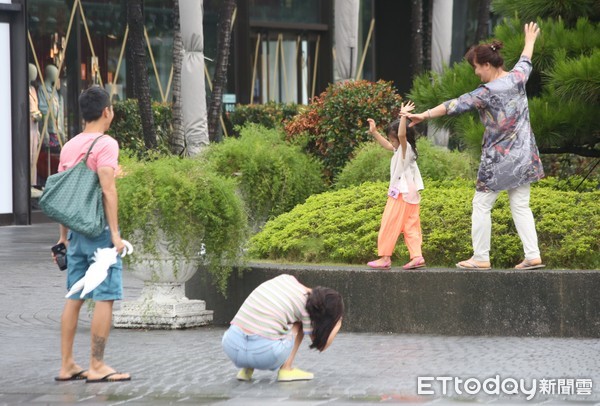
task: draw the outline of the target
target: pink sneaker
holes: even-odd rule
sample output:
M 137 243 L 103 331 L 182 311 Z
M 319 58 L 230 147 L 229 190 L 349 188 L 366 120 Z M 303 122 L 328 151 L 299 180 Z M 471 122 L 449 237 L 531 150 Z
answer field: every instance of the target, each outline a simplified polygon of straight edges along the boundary
M 425 262 L 424 257 L 420 256 L 414 258 L 409 262 L 403 266 L 403 269 L 406 270 L 415 269 L 425 267 Z

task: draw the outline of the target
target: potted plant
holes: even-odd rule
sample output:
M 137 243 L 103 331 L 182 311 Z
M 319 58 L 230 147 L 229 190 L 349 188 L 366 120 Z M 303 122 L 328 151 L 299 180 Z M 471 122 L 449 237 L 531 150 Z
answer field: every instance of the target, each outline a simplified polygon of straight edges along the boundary
M 185 328 L 206 324 L 212 320 L 212 311 L 206 311 L 204 301 L 189 300 L 185 296 L 184 285 L 201 265 L 206 267 L 223 291 L 232 268 L 240 259 L 241 248 L 246 238 L 247 222 L 242 201 L 236 193 L 235 181 L 221 177 L 205 169 L 199 160 L 171 156 L 145 161 L 126 159 L 123 165 L 123 175 L 117 182 L 119 201 L 119 223 L 123 237 L 133 244 L 135 251 L 133 255 L 125 257 L 127 269 L 144 281 L 144 288 L 139 299 L 133 302 L 123 302 L 120 310 L 115 312 L 114 323 L 116 327 L 149 328 Z

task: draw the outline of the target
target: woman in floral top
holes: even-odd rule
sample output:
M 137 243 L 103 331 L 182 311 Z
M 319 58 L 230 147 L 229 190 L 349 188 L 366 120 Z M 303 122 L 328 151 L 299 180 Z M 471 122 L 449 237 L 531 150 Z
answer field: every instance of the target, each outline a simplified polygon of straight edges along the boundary
M 499 52 L 503 44 L 497 40 L 489 44 L 480 44 L 470 49 L 466 57 L 484 84 L 473 91 L 439 105 L 423 113 L 406 115 L 412 121 L 411 125 L 415 125 L 429 118 L 459 114 L 476 108 L 485 127 L 482 144 L 482 153 L 473 205 L 472 223 L 473 257 L 458 263 L 457 267 L 465 269 L 491 269 L 489 257 L 491 235 L 491 211 L 500 191 L 507 190 L 513 219 L 524 248 L 525 260 L 515 267 L 521 269 L 533 269 L 543 267 L 538 244 L 533 215 L 529 206 L 530 184 L 542 178 L 544 174 L 533 132 L 531 128 L 525 86 L 532 69 L 531 59 L 535 42 L 540 31 L 538 25 L 532 22 L 525 25 L 525 45 L 520 59 L 510 72 L 503 70 L 504 61 Z

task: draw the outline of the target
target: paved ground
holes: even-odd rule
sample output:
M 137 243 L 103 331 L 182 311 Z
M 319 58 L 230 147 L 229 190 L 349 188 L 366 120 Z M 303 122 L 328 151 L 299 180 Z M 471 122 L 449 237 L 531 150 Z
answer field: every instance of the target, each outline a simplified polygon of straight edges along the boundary
M 315 372 L 315 379 L 309 382 L 277 383 L 273 372 L 257 371 L 251 383 L 235 381 L 236 370 L 221 351 L 220 342 L 224 327 L 212 327 L 181 331 L 112 330 L 105 357 L 110 365 L 132 374 L 133 379 L 130 383 L 87 384 L 83 382 L 57 383 L 52 380 L 59 368 L 59 322 L 63 303 L 65 275 L 50 261 L 49 248 L 57 239 L 57 226 L 48 223 L 27 227 L 0 227 L 0 405 L 26 404 L 43 405 L 73 404 L 150 405 L 175 404 L 263 405 L 278 404 L 309 406 L 318 405 L 348 405 L 400 403 L 406 404 L 519 403 L 563 404 L 568 403 L 600 404 L 600 341 L 591 339 L 520 338 L 419 336 L 341 333 L 328 351 L 319 354 L 303 346 L 297 358 L 297 366 Z M 460 383 L 461 395 L 451 389 L 444 397 L 440 380 L 433 382 L 434 395 L 419 395 L 417 385 L 418 376 L 440 377 L 475 378 L 480 383 L 497 376 L 497 382 L 487 382 L 491 391 L 500 383 L 500 395 L 480 393 L 468 395 Z M 89 340 L 89 314 L 82 312 L 76 344 L 76 357 L 83 366 L 87 363 Z M 523 379 L 528 391 L 536 379 L 537 394 L 530 403 L 524 394 L 512 395 L 502 394 L 502 388 L 510 392 L 510 378 Z M 126 275 L 124 284 L 126 297 L 133 300 L 140 291 L 140 283 Z M 542 379 L 555 379 L 551 394 L 542 393 Z M 585 394 L 591 379 L 592 387 L 589 395 Z

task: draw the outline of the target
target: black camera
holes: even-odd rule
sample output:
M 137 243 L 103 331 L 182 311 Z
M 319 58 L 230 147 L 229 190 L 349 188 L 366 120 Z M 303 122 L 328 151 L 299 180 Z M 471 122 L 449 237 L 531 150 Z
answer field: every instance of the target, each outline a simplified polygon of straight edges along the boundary
M 54 254 L 57 263 L 60 270 L 62 271 L 66 269 L 67 269 L 66 247 L 64 243 L 60 243 L 52 247 L 51 249 Z

